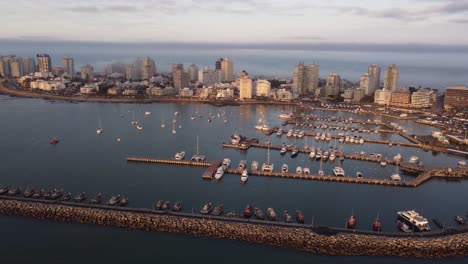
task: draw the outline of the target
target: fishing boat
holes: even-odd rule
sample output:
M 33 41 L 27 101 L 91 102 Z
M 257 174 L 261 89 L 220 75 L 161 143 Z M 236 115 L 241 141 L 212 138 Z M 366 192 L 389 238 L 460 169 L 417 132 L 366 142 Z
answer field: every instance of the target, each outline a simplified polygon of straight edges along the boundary
M 122 197 L 119 202 L 119 206 L 122 206 L 123 207 L 128 205 L 129 199 L 126 197 Z
M 269 219 L 269 220 L 274 221 L 278 220 L 277 219 L 277 216 L 273 208 L 267 208 L 267 215 Z
M 219 216 L 223 213 L 224 207 L 224 205 L 222 204 L 220 204 L 216 206 L 211 213 L 212 215 Z
M 80 193 L 74 197 L 74 201 L 76 202 L 80 202 L 84 200 L 85 200 L 86 196 L 85 197 L 85 192 L 82 192 Z
M 464 217 L 459 216 L 455 216 L 455 220 L 458 224 L 463 225 L 467 224 L 466 223 L 466 221 L 462 218 Z
M 192 156 L 191 161 L 196 162 L 201 162 L 205 160 L 206 156 L 204 155 L 199 154 L 199 144 L 198 135 L 197 138 L 197 150 L 196 154 Z
M 352 213 L 350 217 L 348 218 L 347 223 L 347 228 L 350 229 L 355 229 L 357 220 L 353 213 Z
M 59 139 L 57 137 L 53 137 L 50 141 L 50 142 L 51 145 L 55 145 L 59 143 Z
M 290 223 L 292 222 L 292 216 L 287 212 L 289 211 L 285 210 L 283 212 L 283 217 L 285 222 Z
M 379 216 L 377 216 L 373 223 L 373 230 L 376 232 L 381 232 L 381 222 L 379 218 Z
M 250 218 L 252 215 L 252 206 L 251 204 L 247 204 L 244 211 L 244 214 L 243 214 L 245 218 Z
M 94 198 L 90 199 L 89 203 L 90 202 L 92 204 L 97 204 L 101 203 L 102 199 L 102 193 L 98 193 Z
M 182 202 L 175 202 L 172 208 L 172 211 L 176 212 L 180 212 L 182 210 L 182 206 L 183 206 Z
M 258 169 L 258 165 L 259 165 L 257 161 L 252 161 L 251 166 L 251 170 L 253 171 L 257 171 Z
M 212 210 L 212 204 L 210 203 L 206 203 L 202 208 L 200 211 L 201 214 L 209 214 Z
M 247 169 L 244 169 L 241 176 L 241 181 L 242 183 L 246 183 L 248 179 L 248 173 Z
M 356 171 L 356 178 L 363 178 L 363 174 L 362 173 L 358 171 L 357 173 Z
M 162 200 L 158 200 L 153 206 L 153 209 L 156 210 L 161 210 L 163 205 L 163 201 Z
M 264 220 L 265 218 L 263 213 L 259 208 L 255 207 L 254 209 L 254 213 L 255 217 L 259 220 Z
M 167 211 L 165 210 L 170 210 L 171 206 L 170 205 L 170 201 L 165 201 L 167 202 L 164 202 L 161 208 L 161 209 Z
M 301 224 L 305 223 L 304 222 L 304 217 L 303 213 L 299 210 L 296 210 L 296 221 Z
M 113 206 L 118 204 L 120 201 L 121 197 L 120 195 L 116 195 L 114 196 L 113 196 L 108 200 L 107 205 Z

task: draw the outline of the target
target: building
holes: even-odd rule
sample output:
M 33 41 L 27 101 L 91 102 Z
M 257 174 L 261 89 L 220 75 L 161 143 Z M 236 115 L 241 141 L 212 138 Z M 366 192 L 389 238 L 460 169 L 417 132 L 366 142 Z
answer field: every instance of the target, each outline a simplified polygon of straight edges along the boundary
M 29 57 L 24 57 L 23 60 L 23 74 L 26 75 L 30 73 L 32 73 L 36 71 L 36 69 L 35 60 L 33 58 Z
M 409 107 L 411 103 L 411 94 L 407 92 L 392 92 L 391 95 L 390 105 L 392 106 L 401 107 Z
M 141 72 L 142 72 L 141 79 L 144 80 L 149 80 L 154 76 L 156 72 L 156 68 L 155 61 L 149 57 L 146 57 L 141 60 L 142 65 Z
M 265 80 L 257 80 L 256 85 L 256 96 L 261 96 L 268 97 L 270 96 L 271 84 L 269 81 Z
M 299 62 L 294 69 L 293 76 L 293 94 L 301 95 L 309 92 L 314 93 L 318 88 L 319 70 L 319 66 L 313 62 L 306 67 L 303 62 Z
M 188 86 L 189 82 L 188 81 L 188 74 L 184 71 L 183 64 L 172 64 L 172 74 L 174 86 L 174 89 L 177 91 L 184 88 Z
M 135 66 L 136 65 L 130 64 L 126 66 L 125 73 L 125 79 L 128 80 L 132 80 L 134 81 L 139 79 L 137 75 L 137 70 Z
M 343 95 L 344 101 L 345 103 L 349 103 L 353 102 L 354 98 L 354 89 L 353 89 L 347 88 L 349 89 L 345 89 Z
M 187 87 L 184 88 L 179 90 L 179 96 L 182 97 L 193 97 L 194 94 L 192 89 L 191 89 Z
M 392 64 L 390 65 L 389 65 L 385 73 L 384 85 L 384 89 L 394 92 L 399 88 L 399 70 L 397 66 L 398 65 Z
M 38 65 L 38 71 L 41 72 L 51 72 L 52 70 L 52 64 L 50 55 L 46 54 L 37 54 L 36 59 L 37 57 Z
M 444 106 L 445 109 L 452 109 L 467 108 L 468 106 L 468 88 L 463 86 L 455 86 L 453 87 L 447 87 L 445 91 L 445 95 Z
M 56 76 L 60 76 L 64 74 L 64 68 L 62 67 L 53 67 L 52 69 L 52 73 Z
M 326 85 L 324 91 L 324 95 L 327 99 L 336 98 L 337 98 L 340 92 L 341 86 L 341 79 L 340 75 L 335 72 L 331 72 L 333 73 L 330 73 L 328 77 L 327 76 Z
M 230 82 L 234 81 L 234 66 L 233 61 L 226 57 L 227 58 L 223 58 L 221 62 L 221 82 Z
M 123 89 L 118 87 L 112 87 L 114 88 L 109 88 L 107 91 L 107 93 L 108 95 L 119 96 L 123 94 Z
M 358 88 L 354 90 L 353 101 L 354 103 L 358 103 L 362 101 L 361 100 L 365 97 L 365 90 L 361 89 L 362 88 Z
M 0 75 L 4 77 L 11 77 L 11 63 L 10 65 L 11 58 L 7 57 L 1 58 L 0 56 Z
M 286 89 L 278 89 L 276 93 L 276 99 L 280 101 L 286 101 L 288 102 L 294 99 L 293 94 L 292 92 Z
M 60 82 L 54 81 L 37 80 L 35 81 L 30 82 L 30 88 L 33 89 L 37 89 L 47 91 L 57 91 L 62 90 L 66 88 L 64 84 Z
M 384 89 L 379 89 L 375 91 L 374 99 L 374 103 L 380 105 L 389 105 L 391 100 L 391 91 Z
M 359 88 L 365 91 L 365 95 L 371 95 L 374 91 L 373 87 L 375 83 L 374 84 L 373 76 L 368 73 L 366 73 L 360 76 L 360 84 Z
M 213 86 L 221 81 L 221 73 L 219 70 L 215 70 L 211 69 L 207 66 L 204 70 L 199 70 L 198 79 L 199 82 L 206 86 Z
M 251 99 L 253 94 L 253 86 L 252 79 L 249 78 L 248 73 L 244 71 L 245 74 L 238 79 L 239 85 L 239 99 L 243 100 L 246 99 Z
M 215 63 L 215 70 L 217 70 L 221 71 L 222 67 L 222 62 L 223 58 L 218 59 Z
M 189 67 L 189 73 L 188 71 L 189 76 L 189 80 L 194 82 L 198 81 L 198 74 L 199 70 L 198 68 L 195 64 L 191 64 Z
M 24 73 L 23 72 L 23 66 L 22 59 L 20 58 L 15 57 L 10 60 L 10 63 L 11 77 L 16 78 L 22 77 Z
M 63 60 L 63 65 L 64 73 L 65 73 L 72 79 L 73 79 L 75 75 L 74 60 L 72 57 L 64 57 Z
M 371 65 L 370 65 L 368 69 L 369 81 L 369 89 L 365 90 L 366 91 L 366 95 L 370 95 L 374 93 L 377 89 L 380 89 L 380 84 L 381 68 L 377 65 L 373 64 Z
M 411 94 L 411 107 L 416 108 L 427 108 L 431 106 L 431 92 L 419 90 Z
M 89 81 L 94 79 L 94 69 L 92 65 L 86 64 L 81 67 L 81 78 L 84 80 Z

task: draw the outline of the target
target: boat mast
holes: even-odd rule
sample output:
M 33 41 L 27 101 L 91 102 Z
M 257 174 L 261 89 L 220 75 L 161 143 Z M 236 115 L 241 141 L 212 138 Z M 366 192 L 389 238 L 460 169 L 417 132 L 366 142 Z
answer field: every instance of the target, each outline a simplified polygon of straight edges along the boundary
M 197 155 L 199 155 L 199 146 L 198 139 L 199 139 L 197 134 Z
M 269 166 L 270 162 L 270 153 L 269 148 L 270 150 L 269 146 L 271 145 L 268 144 L 267 159 L 267 163 Z

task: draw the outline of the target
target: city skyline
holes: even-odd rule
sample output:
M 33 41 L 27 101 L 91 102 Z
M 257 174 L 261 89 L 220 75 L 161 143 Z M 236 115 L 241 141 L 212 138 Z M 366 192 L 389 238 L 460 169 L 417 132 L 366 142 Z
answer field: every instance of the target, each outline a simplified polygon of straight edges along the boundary
M 220 3 L 207 1 L 175 0 L 147 0 L 135 1 L 130 4 L 123 1 L 96 1 L 86 0 L 81 2 L 48 0 L 39 2 L 23 0 L 14 2 L 0 3 L 6 21 L 16 21 L 4 29 L 2 38 L 20 40 L 51 40 L 111 42 L 153 42 L 238 43 L 297 44 L 345 43 L 366 44 L 408 44 L 421 43 L 437 45 L 455 44 L 462 45 L 468 43 L 468 35 L 464 34 L 467 22 L 468 1 L 442 0 L 420 1 L 399 0 L 395 1 L 361 1 L 359 5 L 352 5 L 342 0 L 330 1 L 326 3 L 311 3 L 299 1 L 291 1 L 287 2 L 259 0 L 238 0 Z M 72 30 L 64 25 L 63 20 L 74 25 Z M 44 6 L 48 7 L 48 12 L 36 12 Z M 226 29 L 243 27 L 242 31 Z M 24 20 L 24 16 L 36 18 Z M 319 23 L 326 20 L 334 23 Z M 213 23 L 219 20 L 223 23 Z M 323 26 L 309 26 L 319 24 Z

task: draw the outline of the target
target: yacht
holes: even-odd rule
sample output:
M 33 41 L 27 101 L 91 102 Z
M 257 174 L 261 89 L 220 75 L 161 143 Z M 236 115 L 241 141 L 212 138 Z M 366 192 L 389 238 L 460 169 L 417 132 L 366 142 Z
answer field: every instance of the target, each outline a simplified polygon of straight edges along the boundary
M 257 171 L 258 169 L 259 164 L 258 163 L 257 161 L 252 161 L 251 166 L 251 170 L 253 171 Z
M 296 173 L 298 174 L 302 174 L 303 172 L 303 170 L 301 166 L 298 166 L 296 169 Z
M 185 155 L 185 151 L 179 151 L 181 152 L 176 152 L 175 157 L 174 155 L 174 159 L 179 161 L 184 159 Z
M 224 173 L 224 167 L 222 166 L 220 166 L 217 170 L 215 174 L 215 178 L 216 180 L 220 180 L 223 177 Z
M 339 176 L 343 177 L 345 176 L 345 172 L 344 171 L 341 167 L 338 166 L 334 168 L 333 171 L 335 175 L 335 176 Z
M 199 154 L 199 148 L 198 139 L 198 135 L 197 138 L 197 152 L 196 154 L 192 156 L 191 161 L 196 162 L 203 162 L 205 160 L 206 156 Z
M 281 148 L 280 153 L 281 155 L 285 155 L 287 152 L 287 148 L 284 144 Z
M 313 147 L 311 150 L 309 155 L 310 159 L 314 159 L 316 154 L 315 152 L 315 148 Z
M 212 210 L 212 204 L 210 203 L 206 203 L 200 211 L 201 214 L 209 214 Z
M 400 181 L 401 180 L 401 176 L 397 173 L 395 173 L 391 175 L 391 180 L 396 181 Z
M 457 166 L 460 168 L 465 168 L 467 165 L 465 160 L 461 160 L 457 162 Z
M 287 164 L 283 164 L 282 167 L 282 171 L 283 173 L 287 173 L 289 169 Z
M 419 160 L 420 159 L 416 156 L 411 156 L 409 160 L 409 163 L 413 164 L 417 164 Z
M 99 135 L 103 133 L 103 129 L 102 128 L 98 128 L 96 131 L 97 134 Z
M 356 178 L 363 178 L 363 174 L 362 173 L 358 171 L 357 173 L 356 171 Z
M 247 169 L 244 169 L 241 176 L 241 181 L 242 183 L 246 183 L 248 179 L 248 173 Z
M 277 219 L 277 216 L 273 208 L 267 208 L 267 215 L 269 219 L 269 220 L 274 221 L 278 220 Z
M 143 129 L 142 126 L 138 125 L 136 127 L 138 130 L 142 130 Z
M 231 160 L 228 158 L 224 158 L 222 164 L 223 169 L 225 170 L 229 168 L 231 163 Z
M 317 149 L 315 156 L 316 160 L 321 160 L 322 158 L 322 151 L 319 147 L 319 149 Z
M 242 160 L 239 162 L 238 169 L 239 170 L 243 171 L 246 167 L 247 160 L 246 162 L 246 160 Z
M 306 167 L 303 168 L 303 173 L 307 175 L 310 175 L 310 169 Z
M 329 157 L 329 153 L 330 152 L 326 151 L 322 154 L 322 160 L 326 162 L 327 160 L 328 162 Z
M 267 162 L 262 164 L 262 171 L 265 172 L 269 172 L 269 173 L 273 172 L 274 168 L 274 166 L 271 162 L 270 164 L 270 154 L 269 147 L 268 145 L 267 158 Z
M 414 210 L 410 210 L 408 211 L 401 211 L 397 212 L 398 219 L 408 225 L 410 229 L 421 232 L 426 231 L 430 231 L 430 227 L 427 219 L 420 215 Z

